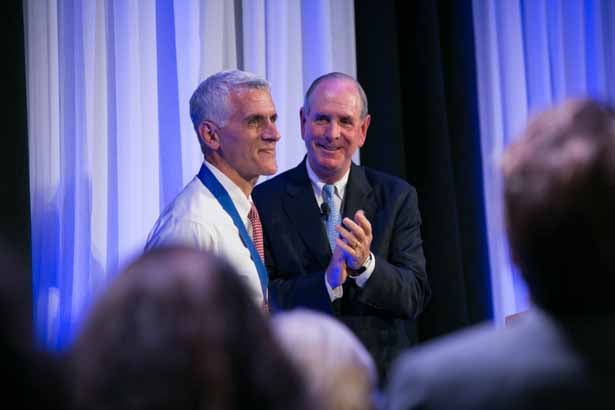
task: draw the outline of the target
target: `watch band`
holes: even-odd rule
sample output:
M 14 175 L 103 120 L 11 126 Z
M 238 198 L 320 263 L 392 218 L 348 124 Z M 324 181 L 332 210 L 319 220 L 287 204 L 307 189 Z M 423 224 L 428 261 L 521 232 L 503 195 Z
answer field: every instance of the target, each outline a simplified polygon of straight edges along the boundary
M 363 265 L 356 269 L 347 268 L 349 276 L 354 277 L 358 276 L 366 271 L 367 267 L 371 261 L 372 256 L 371 251 L 368 257 L 363 264 Z

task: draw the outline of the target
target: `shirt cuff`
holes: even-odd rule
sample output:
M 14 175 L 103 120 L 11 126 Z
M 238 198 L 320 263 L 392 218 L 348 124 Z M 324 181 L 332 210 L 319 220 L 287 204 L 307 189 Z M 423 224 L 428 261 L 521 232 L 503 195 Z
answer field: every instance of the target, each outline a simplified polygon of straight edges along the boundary
M 355 279 L 355 283 L 360 287 L 363 288 L 368 280 L 371 276 L 375 269 L 375 255 L 370 252 L 371 256 L 368 260 L 368 263 L 364 272 L 359 275 L 350 278 Z
M 325 272 L 324 282 L 325 280 L 325 285 L 331 301 L 332 302 L 342 297 L 343 295 L 343 288 L 341 285 L 335 288 L 332 288 L 328 282 L 326 277 L 326 273 Z

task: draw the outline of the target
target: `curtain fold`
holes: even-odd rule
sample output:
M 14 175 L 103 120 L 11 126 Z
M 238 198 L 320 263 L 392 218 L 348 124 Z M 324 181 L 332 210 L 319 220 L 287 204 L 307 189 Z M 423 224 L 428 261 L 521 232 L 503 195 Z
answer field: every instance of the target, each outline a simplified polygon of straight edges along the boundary
M 202 157 L 189 116 L 188 98 L 201 80 L 222 69 L 238 68 L 252 71 L 271 80 L 273 97 L 279 113 L 282 138 L 278 152 L 279 173 L 297 164 L 305 152 L 299 131 L 298 113 L 305 87 L 317 76 L 332 70 L 356 74 L 354 50 L 354 6 L 351 0 L 288 1 L 280 0 L 84 0 L 24 0 L 32 231 L 33 288 L 37 337 L 52 349 L 61 349 L 71 342 L 83 314 L 112 275 L 142 251 L 145 238 L 162 209 L 198 171 Z M 324 22 L 319 20 L 322 15 L 332 16 Z
M 482 192 L 480 142 L 478 131 L 478 117 L 475 87 L 476 82 L 471 11 L 471 0 L 446 1 L 418 0 L 409 5 L 404 2 L 357 2 L 357 52 L 359 76 L 369 98 L 372 120 L 366 143 L 361 152 L 363 164 L 407 179 L 417 190 L 422 222 L 421 230 L 432 297 L 426 309 L 418 319 L 418 340 L 427 340 L 491 318 L 492 314 Z M 409 337 L 414 338 L 413 324 L 407 328 Z

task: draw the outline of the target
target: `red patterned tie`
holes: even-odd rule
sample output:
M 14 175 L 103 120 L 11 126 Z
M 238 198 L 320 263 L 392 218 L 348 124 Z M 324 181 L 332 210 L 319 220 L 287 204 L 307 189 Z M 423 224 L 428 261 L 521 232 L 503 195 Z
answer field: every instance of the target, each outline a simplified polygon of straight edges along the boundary
M 263 234 L 261 222 L 256 207 L 252 203 L 248 216 L 252 229 L 252 239 L 262 261 L 264 262 L 264 249 Z

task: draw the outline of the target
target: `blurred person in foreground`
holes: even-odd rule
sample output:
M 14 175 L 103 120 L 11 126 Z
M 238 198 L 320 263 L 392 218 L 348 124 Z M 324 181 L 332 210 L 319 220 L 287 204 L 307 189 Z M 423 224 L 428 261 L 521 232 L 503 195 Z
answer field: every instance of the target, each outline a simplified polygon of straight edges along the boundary
M 27 297 L 23 292 L 31 292 L 30 272 L 25 269 L 15 249 L 7 243 L 5 239 L 0 238 L 0 361 L 3 371 L 3 399 L 12 409 L 34 409 L 38 408 L 55 409 L 68 408 L 68 390 L 64 357 L 46 350 L 35 342 L 33 320 L 30 307 L 31 297 Z
M 266 318 L 255 306 L 238 275 L 228 263 L 210 253 L 180 247 L 174 248 L 159 248 L 143 255 L 118 275 L 94 306 L 71 351 L 74 400 L 77 409 L 137 410 L 142 409 L 206 409 L 210 410 L 269 409 L 314 409 L 307 395 L 300 373 L 283 352 L 273 334 Z
M 212 252 L 227 258 L 244 280 L 253 299 L 266 310 L 268 276 L 264 264 L 263 233 L 258 211 L 252 202 L 251 193 L 260 175 L 271 175 L 277 171 L 276 146 L 280 136 L 276 126 L 277 114 L 271 95 L 270 85 L 266 80 L 251 73 L 238 70 L 228 70 L 211 75 L 197 87 L 190 100 L 190 115 L 205 159 L 198 174 L 160 215 L 147 239 L 146 250 L 162 245 L 181 244 Z
M 570 100 L 540 114 L 531 121 L 520 138 L 506 149 L 501 163 L 506 224 L 512 258 L 526 279 L 533 303 L 532 308 L 509 326 L 495 330 L 488 326 L 483 326 L 432 342 L 406 354 L 396 364 L 389 391 L 389 410 L 412 409 L 614 409 L 615 405 L 612 389 L 615 384 L 615 299 L 612 295 L 615 259 L 615 112 L 612 106 L 589 100 Z
M 342 323 L 325 314 L 305 309 L 296 309 L 292 311 L 279 313 L 271 318 L 274 332 L 287 352 L 305 373 L 307 385 L 313 395 L 321 399 L 321 410 L 371 410 L 377 408 L 379 397 L 377 389 L 377 372 L 373 360 L 365 348 L 352 332 Z

